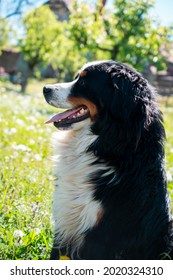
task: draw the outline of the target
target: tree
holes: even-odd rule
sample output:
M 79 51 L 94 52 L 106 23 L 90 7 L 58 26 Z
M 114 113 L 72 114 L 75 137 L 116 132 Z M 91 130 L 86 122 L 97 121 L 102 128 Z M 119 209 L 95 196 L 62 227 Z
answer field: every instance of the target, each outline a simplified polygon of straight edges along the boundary
M 141 70 L 148 64 L 152 63 L 154 65 L 159 69 L 163 68 L 164 64 L 164 59 L 160 51 L 160 47 L 169 40 L 170 29 L 160 25 L 149 16 L 149 11 L 154 5 L 153 0 L 130 0 L 132 1 L 124 0 L 114 0 L 114 4 L 111 11 L 106 10 L 103 1 L 99 1 L 95 8 L 91 8 L 85 3 L 80 4 L 76 1 L 73 7 L 70 22 L 71 37 L 76 43 L 77 48 L 80 50 L 87 47 L 89 51 L 89 57 L 99 59 L 97 58 L 120 60 L 130 64 Z
M 9 18 L 17 15 L 21 15 L 24 7 L 29 6 L 33 6 L 33 5 L 35 1 L 36 0 L 19 0 L 11 1 L 13 0 L 8 0 L 7 2 L 6 0 L 6 5 L 8 5 L 8 13 L 6 14 L 6 18 Z
M 25 32 L 23 38 L 19 40 L 19 46 L 22 53 L 24 57 L 28 64 L 28 70 L 23 74 L 22 79 L 24 82 L 23 92 L 25 90 L 27 83 L 28 79 L 33 73 L 36 68 L 44 66 L 50 64 L 54 64 L 57 60 L 55 57 L 55 53 L 57 54 L 58 47 L 61 43 L 60 42 L 62 38 L 61 36 L 63 33 L 64 28 L 63 23 L 58 22 L 54 13 L 50 9 L 49 7 L 45 5 L 38 8 L 27 14 L 23 21 Z
M 95 5 L 89 5 L 88 2 L 75 1 L 70 9 L 71 13 L 68 21 L 59 22 L 54 14 L 47 6 L 43 6 L 33 11 L 26 16 L 23 21 L 25 29 L 25 35 L 20 41 L 20 47 L 23 54 L 28 63 L 31 73 L 38 66 L 45 65 L 50 63 L 59 70 L 58 80 L 70 81 L 74 76 L 74 74 L 82 64 L 89 60 L 106 59 L 111 59 L 123 61 L 135 67 L 140 71 L 150 64 L 154 65 L 159 69 L 164 68 L 164 59 L 160 51 L 161 46 L 165 45 L 170 40 L 169 36 L 171 33 L 169 29 L 160 25 L 149 17 L 149 10 L 154 5 L 152 0 L 115 0 L 110 12 L 106 7 L 106 0 L 98 0 Z
M 80 54 L 75 41 L 71 39 L 70 23 L 65 21 L 61 22 L 57 20 L 55 15 L 48 6 L 43 6 L 37 9 L 36 9 L 30 13 L 24 18 L 23 22 L 25 30 L 25 33 L 22 39 L 19 41 L 20 49 L 29 65 L 29 72 L 32 73 L 38 66 L 41 67 L 48 64 L 52 64 L 53 68 L 58 68 L 59 72 L 58 79 L 59 81 L 64 80 L 70 80 L 74 76 L 74 72 L 86 61 L 86 50 L 80 50 L 83 55 L 83 59 Z
M 34 10 L 26 16 L 23 20 L 25 30 L 25 34 L 23 38 L 19 42 L 20 48 L 22 52 L 30 67 L 32 72 L 34 68 L 40 64 L 47 64 L 51 62 L 52 55 L 54 51 L 55 47 L 57 43 L 57 38 L 58 34 L 61 34 L 62 30 L 61 26 L 58 23 L 55 14 L 50 10 L 48 6 L 42 6 L 39 8 Z
M 0 18 L 0 53 L 1 55 L 1 50 L 6 47 L 8 46 L 10 37 L 12 34 L 12 29 L 8 26 L 8 22 L 7 19 L 3 18 Z

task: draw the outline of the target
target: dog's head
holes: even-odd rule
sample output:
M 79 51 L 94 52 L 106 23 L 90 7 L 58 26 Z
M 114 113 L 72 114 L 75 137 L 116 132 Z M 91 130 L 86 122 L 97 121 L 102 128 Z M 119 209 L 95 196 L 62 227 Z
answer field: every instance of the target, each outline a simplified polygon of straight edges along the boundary
M 143 130 L 148 130 L 155 116 L 161 115 L 155 104 L 154 97 L 155 93 L 148 83 L 137 71 L 125 64 L 112 61 L 99 61 L 86 64 L 79 71 L 74 81 L 67 83 L 63 83 L 45 86 L 43 90 L 46 101 L 51 105 L 60 108 L 68 108 L 65 112 L 56 115 L 50 119 L 47 123 L 53 122 L 58 129 L 78 129 L 83 127 L 86 123 L 90 122 L 92 131 L 103 138 L 111 138 L 108 143 L 114 139 L 114 147 L 117 146 L 117 149 L 121 149 L 122 143 L 128 143 L 129 141 L 133 141 L 134 149 L 136 149 Z
M 115 90 L 112 82 L 111 81 L 109 73 L 107 72 L 108 68 L 112 63 L 110 62 L 94 62 L 89 64 L 84 65 L 82 69 L 80 69 L 74 81 L 67 83 L 61 83 L 52 85 L 48 85 L 43 88 L 43 92 L 46 100 L 50 105 L 60 108 L 64 108 L 69 109 L 62 113 L 58 114 L 46 122 L 47 123 L 53 122 L 55 126 L 59 129 L 73 129 L 81 127 L 85 124 L 84 120 L 87 119 L 93 122 L 96 120 L 99 115 L 100 110 L 101 111 L 108 101 L 111 101 L 111 97 L 110 92 Z M 78 125 L 80 121 L 82 124 Z

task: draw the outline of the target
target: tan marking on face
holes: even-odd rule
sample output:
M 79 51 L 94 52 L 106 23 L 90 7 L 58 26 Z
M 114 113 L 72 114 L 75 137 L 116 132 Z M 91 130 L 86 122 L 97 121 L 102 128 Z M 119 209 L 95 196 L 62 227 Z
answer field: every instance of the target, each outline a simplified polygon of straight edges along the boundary
M 86 70 L 82 70 L 79 75 L 81 76 L 79 77 L 83 77 L 87 75 L 87 71 Z
M 96 105 L 90 101 L 84 98 L 78 98 L 69 96 L 68 99 L 68 100 L 72 105 L 77 106 L 84 105 L 88 108 L 90 115 L 91 120 L 94 121 L 96 116 L 98 112 Z

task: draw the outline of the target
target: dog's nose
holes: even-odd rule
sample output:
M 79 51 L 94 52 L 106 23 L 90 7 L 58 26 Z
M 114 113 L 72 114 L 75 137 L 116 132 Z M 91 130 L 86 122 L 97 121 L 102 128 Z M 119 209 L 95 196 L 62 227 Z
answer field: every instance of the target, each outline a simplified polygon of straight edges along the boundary
M 52 89 L 50 87 L 46 86 L 44 86 L 43 89 L 43 94 L 45 95 L 51 93 Z

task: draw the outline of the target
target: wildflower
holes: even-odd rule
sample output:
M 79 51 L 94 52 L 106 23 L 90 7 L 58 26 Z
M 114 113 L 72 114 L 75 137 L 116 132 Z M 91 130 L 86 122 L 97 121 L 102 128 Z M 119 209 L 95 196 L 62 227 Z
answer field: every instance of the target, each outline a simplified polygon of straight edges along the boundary
M 60 255 L 60 260 L 70 260 L 70 258 L 64 255 L 62 255 L 61 257 Z
M 17 130 L 16 128 L 10 128 L 12 129 L 5 128 L 4 131 L 5 134 L 10 135 L 14 134 L 18 131 Z
M 41 155 L 39 154 L 35 154 L 34 158 L 38 161 L 41 161 L 42 159 Z
M 21 230 L 15 230 L 13 234 L 14 237 L 17 238 L 21 238 L 25 235 L 24 234 Z
M 34 214 L 34 215 L 38 213 L 39 211 L 39 203 L 37 202 L 35 203 L 33 203 L 31 204 L 32 210 Z
M 20 145 L 13 145 L 13 147 L 15 150 L 26 151 L 28 152 L 32 150 L 27 146 L 23 144 L 18 144 Z
M 18 210 L 19 211 L 23 213 L 27 211 L 27 207 L 23 204 L 22 203 L 16 206 L 16 207 Z
M 35 129 L 35 126 L 33 125 L 29 125 L 31 126 L 27 126 L 26 130 L 29 131 L 31 131 Z
M 18 124 L 20 126 L 24 126 L 25 124 L 23 120 L 18 118 L 17 120 L 16 118 L 16 124 Z
M 5 92 L 6 90 L 6 89 L 2 87 L 0 90 L 0 92 Z
M 41 231 L 41 229 L 37 228 L 33 229 L 35 230 L 36 235 L 39 235 Z
M 32 139 L 30 139 L 29 142 L 32 146 L 33 145 L 35 144 L 35 141 Z
M 37 119 L 33 116 L 28 116 L 28 118 L 27 119 L 31 122 L 35 122 Z
M 14 158 L 13 159 L 18 157 L 19 154 L 16 150 L 13 155 L 10 156 L 10 158 Z
M 21 160 L 25 163 L 28 163 L 29 162 L 29 158 L 27 157 L 25 157 Z

